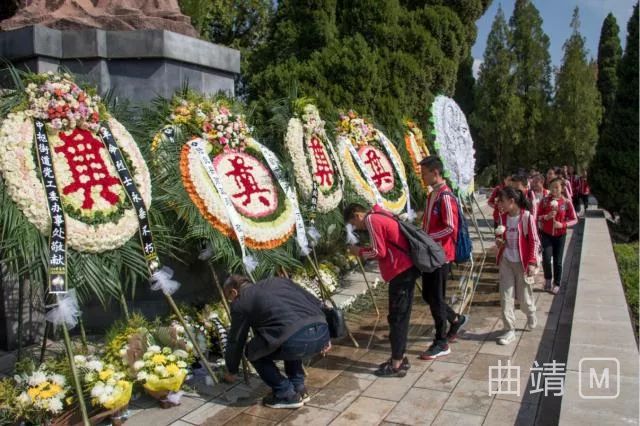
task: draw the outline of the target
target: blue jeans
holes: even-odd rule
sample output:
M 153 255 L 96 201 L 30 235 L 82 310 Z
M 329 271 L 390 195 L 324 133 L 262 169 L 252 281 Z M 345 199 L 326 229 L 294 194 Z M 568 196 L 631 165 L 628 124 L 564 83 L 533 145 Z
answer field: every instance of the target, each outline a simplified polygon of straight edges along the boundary
M 302 360 L 310 357 L 321 352 L 330 339 L 327 323 L 319 323 L 303 327 L 288 339 L 274 352 L 264 357 L 251 362 L 263 381 L 272 388 L 274 395 L 278 398 L 292 398 L 296 393 L 304 389 L 304 372 L 302 364 Z M 274 360 L 284 360 L 286 378 L 282 375 L 275 364 Z

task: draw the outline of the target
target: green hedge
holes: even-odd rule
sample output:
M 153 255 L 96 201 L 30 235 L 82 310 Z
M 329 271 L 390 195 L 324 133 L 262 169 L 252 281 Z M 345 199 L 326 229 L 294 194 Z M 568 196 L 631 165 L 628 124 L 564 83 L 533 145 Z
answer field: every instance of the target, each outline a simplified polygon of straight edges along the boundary
M 632 313 L 636 337 L 638 336 L 639 293 L 639 242 L 625 244 L 614 244 L 614 250 L 616 257 L 620 274 L 623 284 L 628 304 Z

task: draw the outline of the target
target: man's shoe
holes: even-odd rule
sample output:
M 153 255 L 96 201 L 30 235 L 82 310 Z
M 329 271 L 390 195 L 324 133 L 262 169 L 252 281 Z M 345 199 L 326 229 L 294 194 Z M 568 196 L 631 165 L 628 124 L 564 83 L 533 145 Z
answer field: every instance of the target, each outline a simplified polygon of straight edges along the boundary
M 294 395 L 288 398 L 277 398 L 273 393 L 263 398 L 263 404 L 267 407 L 277 409 L 283 408 L 288 409 L 293 409 L 302 407 L 304 403 L 303 402 L 300 394 L 296 392 Z
M 428 349 L 419 356 L 420 359 L 425 360 L 432 360 L 450 354 L 449 344 L 444 343 L 434 342 Z
M 405 356 L 403 359 L 399 368 L 404 370 L 407 371 L 411 368 L 408 358 Z M 379 369 L 383 368 L 385 364 L 391 364 L 393 359 L 389 358 L 390 359 L 382 363 L 378 366 Z
M 456 341 L 459 333 L 469 321 L 469 317 L 466 315 L 459 315 L 457 322 L 450 325 L 449 331 L 447 334 L 447 338 L 449 343 Z
M 554 285 L 552 291 L 551 289 L 552 294 L 557 295 L 560 291 L 560 286 L 558 285 Z
M 395 368 L 389 363 L 384 363 L 382 367 L 381 367 L 373 373 L 379 377 L 403 377 L 407 375 L 407 371 L 401 368 Z
M 548 280 L 545 280 L 544 290 L 548 292 L 550 292 L 552 288 L 552 282 L 549 278 Z
M 511 330 L 510 330 L 498 337 L 497 342 L 498 344 L 503 345 L 507 345 L 514 341 L 516 337 L 515 332 Z
M 308 403 L 311 399 L 309 394 L 305 386 L 303 386 L 295 389 L 296 391 L 300 396 L 303 403 Z

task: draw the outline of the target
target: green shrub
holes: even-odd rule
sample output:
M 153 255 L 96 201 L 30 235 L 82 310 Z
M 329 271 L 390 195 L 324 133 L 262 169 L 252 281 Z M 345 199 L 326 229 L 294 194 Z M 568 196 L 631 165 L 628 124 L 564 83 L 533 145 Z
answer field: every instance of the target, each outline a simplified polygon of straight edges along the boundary
M 621 278 L 625 292 L 628 304 L 630 308 L 632 315 L 636 337 L 638 336 L 639 293 L 639 281 L 640 277 L 639 266 L 639 242 L 625 244 L 614 244 L 614 249 Z

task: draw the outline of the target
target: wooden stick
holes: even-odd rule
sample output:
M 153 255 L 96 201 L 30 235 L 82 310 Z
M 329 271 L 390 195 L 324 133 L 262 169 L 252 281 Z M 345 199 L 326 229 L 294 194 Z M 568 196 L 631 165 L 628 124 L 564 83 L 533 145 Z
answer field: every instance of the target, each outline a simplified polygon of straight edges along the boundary
M 45 326 L 45 327 L 43 335 L 43 339 L 40 354 L 39 362 L 40 364 L 44 363 L 45 353 L 46 355 L 47 338 L 50 331 L 51 326 L 49 322 L 47 320 Z
M 63 320 L 62 324 L 65 346 L 71 370 L 74 384 L 83 420 L 83 424 L 87 426 L 91 425 L 88 414 L 83 392 L 82 386 L 80 382 L 74 359 L 74 355 L 68 330 L 66 324 Z
M 121 308 L 124 314 L 127 321 L 131 318 L 130 317 L 127 302 L 123 292 L 121 292 L 120 297 L 120 302 Z
M 22 359 L 23 343 L 23 332 L 24 328 L 23 325 L 24 321 L 23 316 L 24 294 L 24 290 L 23 285 L 24 281 L 18 277 L 18 292 L 19 290 L 18 299 L 18 318 L 17 331 L 18 343 L 17 356 L 18 360 Z
M 169 304 L 172 309 L 178 318 L 179 322 L 182 324 L 189 339 L 193 345 L 195 351 L 202 361 L 203 364 L 213 381 L 213 382 L 217 384 L 218 380 L 216 376 L 203 353 L 202 352 L 196 339 L 187 325 L 185 320 L 171 295 L 165 294 L 163 293 Z
M 81 316 L 78 319 L 80 330 L 81 341 L 83 346 L 83 350 L 88 351 L 88 343 L 84 326 Z
M 364 266 L 359 256 L 357 258 L 359 267 L 364 279 L 366 284 L 372 301 L 378 317 L 380 316 L 380 312 L 378 308 L 376 300 L 374 296 L 372 287 L 370 285 L 368 280 L 366 276 L 366 272 L 364 268 Z

